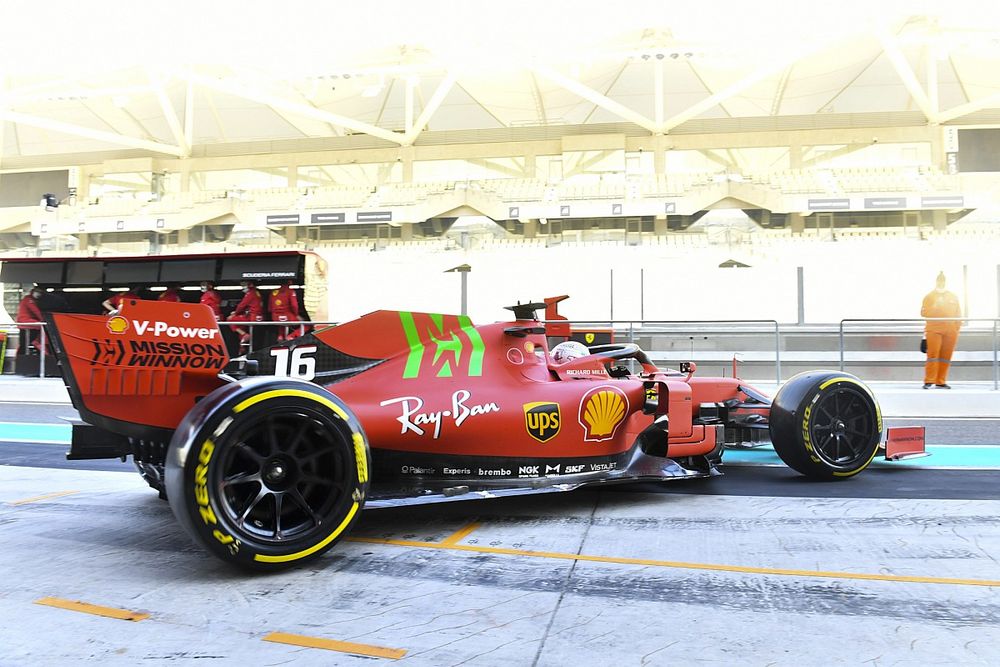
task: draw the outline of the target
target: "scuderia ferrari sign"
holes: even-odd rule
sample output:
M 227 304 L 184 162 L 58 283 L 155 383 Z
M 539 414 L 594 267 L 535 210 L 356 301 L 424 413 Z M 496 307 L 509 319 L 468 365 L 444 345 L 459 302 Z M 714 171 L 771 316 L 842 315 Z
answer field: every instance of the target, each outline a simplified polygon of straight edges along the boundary
M 523 405 L 526 429 L 531 437 L 543 443 L 553 438 L 559 433 L 561 426 L 561 417 L 559 404 L 552 402 L 534 402 Z

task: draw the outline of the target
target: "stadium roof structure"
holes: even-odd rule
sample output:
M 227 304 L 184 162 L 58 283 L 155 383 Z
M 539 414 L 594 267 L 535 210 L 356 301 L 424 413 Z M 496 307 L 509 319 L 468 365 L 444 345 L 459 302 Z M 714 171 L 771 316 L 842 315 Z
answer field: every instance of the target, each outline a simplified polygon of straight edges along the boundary
M 797 3 L 775 2 L 496 2 L 242 3 L 30 2 L 16 0 L 0 5 L 0 170 L 37 169 L 132 157 L 193 157 L 529 140 L 611 132 L 639 136 L 851 128 L 1000 124 L 1000 4 L 979 2 L 877 2 Z

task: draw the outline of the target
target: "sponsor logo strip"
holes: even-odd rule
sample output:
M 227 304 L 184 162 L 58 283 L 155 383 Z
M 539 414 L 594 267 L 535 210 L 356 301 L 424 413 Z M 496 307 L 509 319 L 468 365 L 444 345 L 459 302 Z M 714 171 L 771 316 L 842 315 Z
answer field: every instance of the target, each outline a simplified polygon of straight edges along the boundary
M 179 337 L 192 338 L 196 337 L 205 339 L 212 338 L 220 334 L 218 328 L 176 326 L 160 321 L 153 322 L 133 320 L 132 323 L 135 329 L 137 335 L 143 335 L 148 331 L 154 336 L 164 336 L 174 338 Z
M 393 659 L 399 659 L 406 655 L 406 650 L 369 645 L 280 632 L 273 632 L 264 637 L 263 641 L 286 644 L 296 646 L 328 650 L 357 655 Z
M 434 440 L 440 437 L 443 423 L 453 423 L 455 428 L 461 427 L 467 419 L 487 414 L 500 412 L 500 408 L 496 402 L 480 403 L 470 403 L 471 393 L 463 388 L 452 393 L 450 410 L 422 411 L 425 402 L 418 396 L 408 396 L 389 399 L 379 402 L 381 407 L 398 405 L 401 413 L 395 420 L 401 424 L 400 434 L 413 433 L 419 436 L 425 435 L 426 431 L 423 427 L 432 427 Z
M 776 568 L 634 558 L 525 550 L 462 544 L 451 544 L 376 538 L 354 537 L 348 539 L 352 542 L 422 548 L 552 559 L 665 568 L 782 576 L 848 580 L 863 580 L 908 583 L 977 586 L 1000 588 L 1000 580 L 984 579 L 970 579 L 849 572 Z
M 96 615 L 121 620 L 136 622 L 149 618 L 149 614 L 81 602 L 52 597 L 45 597 L 33 602 L 36 604 Z
M 436 377 L 452 377 L 458 375 L 469 377 L 477 377 L 482 375 L 485 345 L 480 335 L 467 316 L 458 316 L 454 318 L 459 327 L 446 327 L 445 316 L 438 314 L 421 314 L 409 312 L 399 312 L 401 324 L 410 349 L 404 369 L 403 378 L 409 379 L 421 377 L 427 344 L 421 336 L 421 329 L 435 348 L 430 363 L 431 367 L 423 372 L 436 372 Z M 460 333 L 468 340 L 463 340 Z
M 90 360 L 90 365 L 123 365 L 141 367 L 207 369 L 222 369 L 227 359 L 225 347 L 220 343 L 195 343 L 140 340 L 128 340 L 128 351 L 122 340 L 92 340 L 95 350 L 94 355 Z
M 522 405 L 525 417 L 525 426 L 529 435 L 540 442 L 544 443 L 556 436 L 561 430 L 561 416 L 559 403 L 551 402 L 535 402 Z
M 619 461 L 607 460 L 579 463 L 577 459 L 569 460 L 533 460 L 522 463 L 512 463 L 507 459 L 501 462 L 485 463 L 481 465 L 473 465 L 457 463 L 444 463 L 440 468 L 440 475 L 447 477 L 461 477 L 470 479 L 483 478 L 524 478 L 614 471 L 619 469 Z M 438 475 L 439 470 L 437 466 L 426 463 L 421 465 L 405 464 L 388 468 L 389 474 L 394 474 L 397 469 L 400 474 L 433 477 Z
M 106 325 L 110 332 L 116 334 L 122 334 L 127 331 L 129 327 L 128 320 L 121 316 L 116 315 L 108 319 Z
M 584 441 L 599 442 L 612 439 L 618 427 L 625 419 L 628 413 L 629 406 L 627 397 L 621 389 L 608 385 L 604 385 L 594 388 L 585 394 L 580 404 L 578 419 L 584 430 Z

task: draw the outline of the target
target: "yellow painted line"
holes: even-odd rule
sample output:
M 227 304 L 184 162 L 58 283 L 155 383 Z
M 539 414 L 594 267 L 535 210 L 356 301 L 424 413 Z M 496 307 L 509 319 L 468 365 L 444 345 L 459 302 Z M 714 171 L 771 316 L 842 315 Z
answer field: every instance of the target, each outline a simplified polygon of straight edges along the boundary
M 148 618 L 149 614 L 114 608 L 90 604 L 78 601 L 74 601 L 51 597 L 46 597 L 35 601 L 36 604 L 54 607 L 122 620 L 137 622 Z
M 50 493 L 21 500 L 8 502 L 8 504 L 13 506 L 26 504 L 79 493 L 79 491 L 73 490 L 69 490 L 67 491 L 63 491 Z
M 322 649 L 358 655 L 394 659 L 399 659 L 406 655 L 407 651 L 402 649 L 397 649 L 357 643 L 326 639 L 308 636 L 278 632 L 273 632 L 262 638 L 265 641 L 305 647 Z
M 476 530 L 481 525 L 477 522 L 472 522 L 446 538 L 440 543 L 443 545 L 454 545 L 456 544 Z
M 354 537 L 349 541 L 357 542 L 445 550 L 451 550 L 528 557 L 668 568 L 713 571 L 781 576 L 916 583 L 1000 587 L 1000 580 L 952 578 L 830 571 L 789 569 L 659 560 L 538 551 L 446 543 L 438 543 L 374 538 Z

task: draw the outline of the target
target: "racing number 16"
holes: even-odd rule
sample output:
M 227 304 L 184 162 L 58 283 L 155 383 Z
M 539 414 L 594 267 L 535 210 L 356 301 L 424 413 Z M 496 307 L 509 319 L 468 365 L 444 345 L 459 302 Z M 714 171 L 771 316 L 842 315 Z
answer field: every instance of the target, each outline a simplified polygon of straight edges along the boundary
M 316 361 L 314 357 L 308 355 L 314 354 L 318 348 L 314 345 L 296 347 L 290 351 L 288 348 L 275 348 L 270 350 L 270 354 L 275 358 L 275 365 L 274 376 L 279 377 L 296 377 L 310 382 L 315 377 Z

